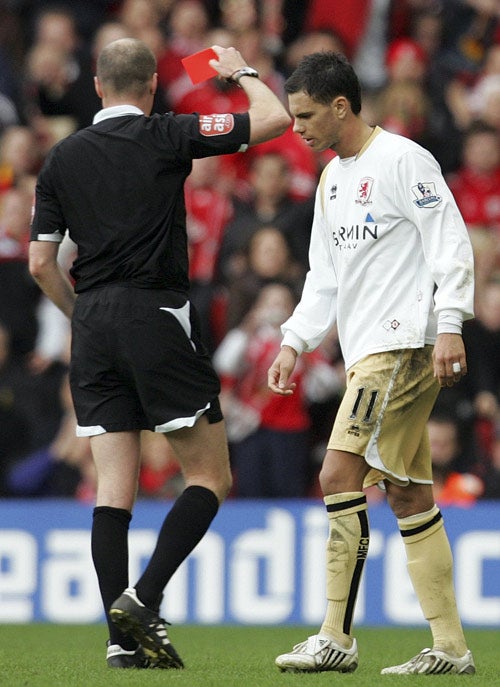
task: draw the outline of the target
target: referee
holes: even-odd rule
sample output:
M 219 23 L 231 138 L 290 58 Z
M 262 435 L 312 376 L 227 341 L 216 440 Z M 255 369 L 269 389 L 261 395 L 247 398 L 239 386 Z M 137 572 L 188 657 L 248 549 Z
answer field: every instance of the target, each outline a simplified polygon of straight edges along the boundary
M 173 573 L 203 537 L 232 484 L 224 424 L 218 400 L 219 382 L 200 338 L 199 320 L 189 299 L 187 243 L 183 186 L 194 158 L 232 153 L 281 135 L 291 122 L 285 108 L 235 49 L 212 46 L 218 58 L 209 62 L 222 78 L 231 79 L 244 89 L 250 104 L 248 112 L 240 114 L 150 115 L 158 82 L 154 54 L 140 41 L 127 38 L 111 42 L 98 57 L 95 87 L 104 107 L 95 115 L 93 124 L 61 141 L 50 153 L 38 179 L 30 248 L 30 272 L 43 291 L 72 321 L 71 388 L 78 422 L 77 435 L 90 437 L 98 484 L 92 529 L 92 554 L 109 628 L 107 664 L 118 668 L 181 668 L 184 664 L 170 642 L 159 609 L 163 591 Z M 164 519 L 152 557 L 135 587 L 128 587 L 128 530 L 137 489 L 140 458 L 139 434 L 143 428 L 167 434 L 182 468 L 186 487 Z M 57 264 L 58 247 L 67 229 L 79 251 L 70 271 L 74 288 Z

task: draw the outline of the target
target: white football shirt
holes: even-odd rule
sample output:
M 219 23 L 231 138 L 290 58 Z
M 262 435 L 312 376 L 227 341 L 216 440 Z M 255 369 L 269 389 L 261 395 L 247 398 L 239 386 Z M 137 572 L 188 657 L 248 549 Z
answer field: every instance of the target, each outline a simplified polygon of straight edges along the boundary
M 415 348 L 434 343 L 438 332 L 461 332 L 462 321 L 473 317 L 474 278 L 472 248 L 464 222 L 435 158 L 417 143 L 377 127 L 357 157 L 341 159 L 337 156 L 325 168 L 317 189 L 309 255 L 310 265 L 300 302 L 291 317 L 282 325 L 283 342 L 300 352 L 314 350 L 336 321 L 346 369 L 368 354 L 404 348 Z

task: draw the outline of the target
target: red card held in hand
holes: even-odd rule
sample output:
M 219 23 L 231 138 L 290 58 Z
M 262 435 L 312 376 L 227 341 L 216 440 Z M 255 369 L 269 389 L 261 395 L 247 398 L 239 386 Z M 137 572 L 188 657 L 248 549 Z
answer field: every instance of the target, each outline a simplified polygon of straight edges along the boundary
M 209 65 L 209 60 L 219 58 L 212 48 L 208 48 L 181 59 L 181 61 L 193 84 L 196 84 L 218 75 L 218 72 Z

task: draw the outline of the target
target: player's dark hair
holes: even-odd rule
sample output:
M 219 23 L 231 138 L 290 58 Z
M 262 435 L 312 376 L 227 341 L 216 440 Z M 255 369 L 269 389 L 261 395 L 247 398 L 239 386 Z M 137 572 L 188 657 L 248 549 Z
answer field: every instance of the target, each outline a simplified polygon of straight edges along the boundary
M 151 79 L 156 70 L 156 60 L 151 50 L 140 40 L 129 38 L 125 38 L 114 41 L 106 46 L 99 55 L 97 62 L 97 75 L 103 87 L 108 89 L 117 94 L 129 93 L 140 97 L 145 94 Z
M 315 101 L 324 104 L 329 104 L 338 96 L 343 95 L 350 103 L 352 112 L 357 115 L 361 110 L 361 90 L 358 78 L 352 67 L 345 56 L 340 53 L 323 51 L 309 54 L 303 58 L 295 70 L 285 83 L 285 91 L 289 94 L 294 94 L 302 91 Z

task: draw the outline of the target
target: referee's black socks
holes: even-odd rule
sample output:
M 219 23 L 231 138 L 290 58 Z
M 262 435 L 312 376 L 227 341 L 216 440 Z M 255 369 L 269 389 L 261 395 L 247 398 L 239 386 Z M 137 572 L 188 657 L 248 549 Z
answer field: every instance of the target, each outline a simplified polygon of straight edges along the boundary
M 163 590 L 174 573 L 200 541 L 208 529 L 219 508 L 219 502 L 213 491 L 201 486 L 194 485 L 187 487 L 177 499 L 166 517 L 160 530 L 156 546 L 151 558 L 143 574 L 135 586 L 138 598 L 146 607 L 154 609 Z
M 91 538 L 91 546 L 92 556 L 98 579 L 110 635 L 110 644 L 119 644 L 124 650 L 132 650 L 136 648 L 137 641 L 123 635 L 109 618 L 108 611 L 113 602 L 122 594 L 125 588 L 129 586 L 128 577 L 128 533 L 130 521 L 132 516 L 128 510 L 105 506 L 94 507 Z

